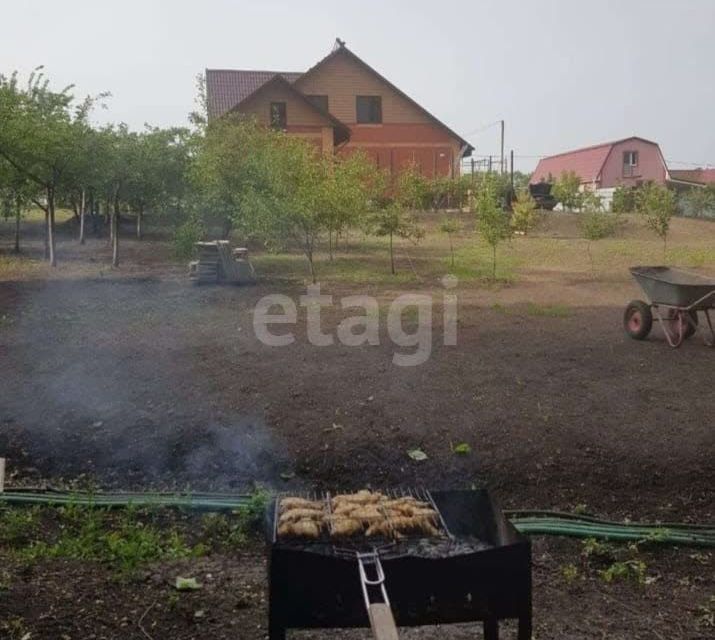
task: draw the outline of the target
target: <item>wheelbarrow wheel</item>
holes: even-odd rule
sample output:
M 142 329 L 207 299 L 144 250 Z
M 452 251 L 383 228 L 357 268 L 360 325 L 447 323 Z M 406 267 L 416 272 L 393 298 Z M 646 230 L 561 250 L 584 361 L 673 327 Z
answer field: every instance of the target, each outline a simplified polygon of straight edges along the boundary
M 682 332 L 682 338 L 681 342 L 691 337 L 696 333 L 698 325 L 698 316 L 696 311 L 688 311 L 671 309 L 666 320 L 668 323 L 668 327 L 672 335 L 679 336 Z
M 625 332 L 632 338 L 638 340 L 643 340 L 648 336 L 652 328 L 653 316 L 649 305 L 641 300 L 632 300 L 626 308 L 623 320 Z

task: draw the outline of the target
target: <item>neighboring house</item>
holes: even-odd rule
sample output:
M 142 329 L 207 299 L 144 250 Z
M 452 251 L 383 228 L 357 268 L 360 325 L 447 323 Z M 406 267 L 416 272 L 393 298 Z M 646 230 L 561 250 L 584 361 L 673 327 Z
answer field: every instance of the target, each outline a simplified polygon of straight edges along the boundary
M 539 162 L 530 179 L 531 185 L 556 180 L 564 171 L 573 171 L 580 177 L 582 189 L 595 190 L 603 199 L 604 206 L 609 207 L 614 189 L 620 185 L 635 186 L 650 181 L 663 184 L 670 180 L 669 172 L 658 144 L 639 137 L 631 137 L 542 158 Z
M 474 147 L 351 52 L 342 41 L 338 40 L 332 52 L 304 73 L 206 69 L 206 93 L 209 119 L 214 119 L 234 111 L 255 116 L 260 123 L 285 130 L 288 134 L 302 137 L 314 144 L 324 153 L 349 153 L 357 149 L 364 151 L 377 165 L 390 173 L 396 173 L 411 163 L 415 163 L 426 177 L 458 175 L 461 158 L 471 155 Z
M 670 170 L 671 181 L 696 186 L 705 186 L 715 184 L 715 169 L 710 169 L 696 168 L 698 169 L 678 170 Z

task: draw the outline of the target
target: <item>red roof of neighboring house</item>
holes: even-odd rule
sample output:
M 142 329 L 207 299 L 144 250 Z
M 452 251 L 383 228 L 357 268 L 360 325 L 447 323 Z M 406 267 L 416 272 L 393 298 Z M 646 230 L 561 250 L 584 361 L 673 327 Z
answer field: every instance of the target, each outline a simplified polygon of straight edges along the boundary
M 630 137 L 542 158 L 538 164 L 530 179 L 530 185 L 549 180 L 549 176 L 556 180 L 564 171 L 574 171 L 581 179 L 582 183 L 593 182 L 597 180 L 608 156 L 614 145 L 637 137 Z M 652 144 L 657 144 L 650 141 L 644 140 Z
M 281 76 L 291 83 L 303 74 L 298 72 L 259 71 L 245 70 L 206 69 L 206 90 L 208 114 L 210 118 L 219 117 L 234 107 L 257 89 L 277 75 Z
M 700 184 L 715 184 L 715 169 L 708 169 L 696 168 L 698 169 L 686 170 L 670 170 L 670 175 L 673 180 L 675 180 Z

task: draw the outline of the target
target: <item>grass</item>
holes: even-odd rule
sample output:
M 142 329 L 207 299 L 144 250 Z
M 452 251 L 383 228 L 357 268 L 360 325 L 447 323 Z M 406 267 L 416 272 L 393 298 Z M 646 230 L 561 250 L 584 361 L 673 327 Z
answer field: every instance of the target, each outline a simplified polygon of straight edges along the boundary
M 0 552 L 26 563 L 59 558 L 106 563 L 120 577 L 131 577 L 138 568 L 152 562 L 202 556 L 213 550 L 241 547 L 258 530 L 265 506 L 265 496 L 257 493 L 247 506 L 231 514 L 207 514 L 198 522 L 168 509 L 142 509 L 131 507 L 111 510 L 71 504 L 67 506 L 6 507 L 0 510 Z
M 542 305 L 531 302 L 527 304 L 527 307 L 526 311 L 528 316 L 536 316 L 556 318 L 570 317 L 573 313 L 573 310 L 569 307 L 562 304 Z

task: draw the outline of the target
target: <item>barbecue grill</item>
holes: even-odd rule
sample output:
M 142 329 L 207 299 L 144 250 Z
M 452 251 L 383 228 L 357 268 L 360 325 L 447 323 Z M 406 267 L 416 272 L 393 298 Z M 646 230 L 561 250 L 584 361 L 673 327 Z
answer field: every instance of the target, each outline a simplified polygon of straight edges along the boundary
M 316 539 L 281 538 L 277 530 L 280 495 L 269 506 L 267 521 L 269 544 L 269 640 L 282 640 L 289 628 L 315 629 L 361 627 L 372 626 L 374 632 L 386 620 L 389 629 L 392 613 L 398 627 L 482 621 L 486 640 L 497 640 L 500 619 L 518 619 L 518 640 L 531 640 L 531 543 L 510 524 L 486 490 L 462 491 L 413 490 L 381 491 L 389 497 L 412 496 L 431 505 L 437 513 L 439 536 L 414 535 L 398 539 L 356 536 L 336 541 L 326 532 Z M 312 500 L 324 500 L 329 509 L 331 494 L 302 496 Z M 380 637 L 397 637 L 389 634 Z

